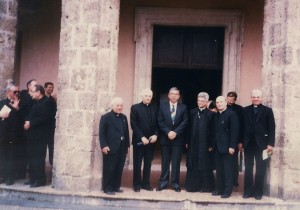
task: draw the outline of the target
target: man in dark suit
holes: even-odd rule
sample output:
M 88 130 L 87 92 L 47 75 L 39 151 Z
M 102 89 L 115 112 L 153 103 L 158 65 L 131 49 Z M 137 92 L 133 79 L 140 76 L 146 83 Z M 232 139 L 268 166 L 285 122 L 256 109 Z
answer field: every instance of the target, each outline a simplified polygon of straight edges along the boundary
M 24 124 L 26 118 L 29 114 L 32 107 L 35 102 L 36 101 L 32 99 L 33 92 L 34 94 L 35 87 L 38 83 L 36 79 L 32 79 L 27 82 L 26 88 L 27 86 L 27 89 L 21 90 L 20 95 L 20 102 L 19 107 L 20 117 L 20 121 Z M 26 178 L 26 174 L 28 166 L 28 151 L 26 151 L 27 147 L 27 141 L 26 137 L 25 132 L 23 132 L 23 136 L 21 141 L 17 149 L 18 150 L 17 155 L 17 161 L 16 159 L 17 164 L 16 169 L 16 179 L 22 179 Z M 30 184 L 29 180 L 28 182 L 23 183 L 26 184 Z
M 171 184 L 173 188 L 176 192 L 180 192 L 181 190 L 179 183 L 180 171 L 180 164 L 183 147 L 185 143 L 185 129 L 188 123 L 188 116 L 187 107 L 183 104 L 179 103 L 178 101 L 180 97 L 180 92 L 178 88 L 172 87 L 169 91 L 168 95 L 169 101 L 161 104 L 159 109 L 158 116 L 158 124 L 160 131 L 161 156 L 162 160 L 162 171 L 159 182 L 159 187 L 155 190 L 160 191 L 167 188 L 169 180 L 170 162 L 172 162 Z
M 244 193 L 243 197 L 246 198 L 253 196 L 258 200 L 262 199 L 264 182 L 266 170 L 267 165 L 266 164 L 267 160 L 263 160 L 262 157 L 263 150 L 267 149 L 268 154 L 272 154 L 275 141 L 275 122 L 274 115 L 272 109 L 266 106 L 262 105 L 262 91 L 257 89 L 253 89 L 251 95 L 252 105 L 245 107 L 244 118 L 244 138 L 243 144 L 245 155 L 245 170 L 244 189 Z M 256 167 L 255 180 L 253 185 L 253 172 L 254 160 L 255 158 Z
M 139 192 L 141 187 L 146 190 L 151 191 L 154 189 L 150 185 L 150 180 L 151 165 L 155 143 L 157 139 L 157 120 L 156 109 L 153 104 L 151 104 L 153 93 L 150 89 L 145 89 L 141 91 L 142 102 L 134 105 L 131 107 L 130 120 L 131 125 L 133 132 L 132 138 L 133 152 L 133 187 L 135 192 Z M 141 176 L 141 166 L 144 159 L 143 176 L 143 182 Z
M 112 104 L 112 111 L 105 114 L 101 117 L 99 127 L 99 137 L 101 150 L 103 154 L 103 177 L 102 188 L 105 194 L 113 195 L 117 192 L 123 192 L 120 188 L 122 175 L 124 166 L 125 165 L 126 155 L 128 152 L 130 146 L 129 139 L 129 134 L 127 117 L 122 113 L 123 109 L 123 100 L 119 97 L 115 97 L 117 98 L 112 99 L 111 106 Z
M 0 183 L 6 182 L 6 185 L 13 185 L 15 177 L 16 161 L 17 147 L 20 142 L 22 135 L 22 125 L 19 120 L 19 114 L 18 110 L 19 106 L 19 94 L 20 92 L 18 86 L 13 84 L 9 84 L 6 89 L 7 99 L 0 101 L 0 110 L 2 110 L 0 115 L 2 119 L 0 121 Z M 6 107 L 7 109 L 3 108 Z
M 233 111 L 237 114 L 239 121 L 239 129 L 238 144 L 238 148 L 236 148 L 236 152 L 234 153 L 234 157 L 233 182 L 234 186 L 239 186 L 238 180 L 239 174 L 239 160 L 238 162 L 239 152 L 241 156 L 242 154 L 242 146 L 243 122 L 243 114 L 244 110 L 243 107 L 237 104 L 236 103 L 237 97 L 237 93 L 235 92 L 229 92 L 227 95 L 227 108 Z
M 51 103 L 51 110 L 47 110 L 50 112 L 51 112 L 52 118 L 50 130 L 50 135 L 47 140 L 47 144 L 49 153 L 49 162 L 51 165 L 52 167 L 53 163 L 54 144 L 54 139 L 56 119 L 55 117 L 56 115 L 57 107 L 56 98 L 54 98 L 51 94 L 53 93 L 54 85 L 52 82 L 46 82 L 44 85 L 45 91 L 45 95 L 49 100 Z
M 49 128 L 51 124 L 51 114 L 48 110 L 52 107 L 47 97 L 45 97 L 45 92 L 43 86 L 39 85 L 35 85 L 35 89 L 31 96 L 36 102 L 32 107 L 28 115 L 25 120 L 24 127 L 26 131 L 26 136 L 29 159 L 29 164 L 28 164 L 30 180 L 30 187 L 37 187 L 42 186 L 46 184 L 45 167 L 45 160 L 47 148 L 47 139 L 49 135 Z
M 214 120 L 214 126 L 213 137 L 214 141 L 213 148 L 215 153 L 216 167 L 216 190 L 212 192 L 213 196 L 221 195 L 221 198 L 227 198 L 231 196 L 233 185 L 233 174 L 234 156 L 235 150 L 237 146 L 237 142 L 239 131 L 239 125 L 238 118 L 235 112 L 228 110 L 226 100 L 224 96 L 220 96 L 216 98 L 216 103 L 218 111 L 215 115 Z

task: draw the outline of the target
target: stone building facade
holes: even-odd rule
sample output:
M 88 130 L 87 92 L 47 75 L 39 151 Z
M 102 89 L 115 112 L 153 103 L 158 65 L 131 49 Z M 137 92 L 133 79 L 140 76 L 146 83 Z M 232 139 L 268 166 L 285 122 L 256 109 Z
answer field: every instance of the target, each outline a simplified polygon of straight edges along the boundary
M 87 191 L 100 190 L 102 174 L 102 163 L 98 140 L 98 124 L 100 117 L 106 110 L 112 97 L 123 92 L 118 89 L 118 82 L 127 72 L 122 71 L 119 63 L 123 63 L 121 56 L 121 40 L 123 44 L 124 36 L 120 36 L 120 26 L 127 27 L 119 23 L 125 20 L 120 12 L 121 8 L 127 8 L 123 0 L 76 0 L 72 1 L 62 0 L 61 5 L 61 16 L 59 46 L 59 63 L 57 79 L 58 101 L 57 127 L 55 137 L 55 162 L 53 172 L 53 187 L 58 189 L 78 191 Z M 299 136 L 299 120 L 300 113 L 296 107 L 300 94 L 298 79 L 300 75 L 298 67 L 300 63 L 300 2 L 296 0 L 265 0 L 263 9 L 262 56 L 262 67 L 259 74 L 253 77 L 255 81 L 261 81 L 266 103 L 274 109 L 276 120 L 276 149 L 269 167 L 266 185 L 267 194 L 284 199 L 300 199 L 300 165 L 297 163 L 300 147 L 297 143 Z M 17 12 L 18 0 L 3 0 L 0 4 L 0 79 L 2 88 L 5 80 L 12 77 L 16 68 L 15 60 Z M 133 89 L 128 88 L 134 97 L 128 100 L 130 104 L 137 99 L 134 85 L 149 86 L 148 71 L 134 72 L 142 76 L 130 83 Z M 151 19 L 149 25 L 143 28 L 147 36 L 151 36 Z M 236 59 L 241 52 L 238 44 L 234 55 L 227 59 Z M 232 0 L 230 4 L 224 6 L 227 14 L 236 1 Z M 242 44 L 243 29 L 236 39 L 241 40 L 240 45 Z M 247 8 L 241 12 L 246 18 L 251 16 L 246 14 Z M 245 27 L 249 24 L 256 24 L 245 20 Z M 241 68 L 245 65 L 246 61 L 241 61 Z M 137 44 L 140 40 L 137 35 L 135 41 Z M 231 63 L 237 63 L 237 69 L 239 65 L 239 60 Z M 142 47 L 135 50 L 148 50 Z M 256 7 L 243 1 L 246 5 Z M 163 2 L 158 5 L 166 7 Z M 143 78 L 148 78 L 144 84 Z M 197 1 L 190 1 L 197 5 Z M 213 23 L 215 18 L 211 17 Z M 244 28 L 238 24 L 240 29 Z M 227 88 L 224 92 L 231 89 Z

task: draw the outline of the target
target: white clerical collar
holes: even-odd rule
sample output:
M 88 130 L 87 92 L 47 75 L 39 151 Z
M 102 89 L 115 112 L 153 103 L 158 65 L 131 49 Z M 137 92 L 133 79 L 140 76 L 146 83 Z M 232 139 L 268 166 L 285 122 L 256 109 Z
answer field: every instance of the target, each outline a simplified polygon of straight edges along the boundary
M 225 111 L 226 111 L 227 107 L 223 110 L 218 112 L 221 114 Z

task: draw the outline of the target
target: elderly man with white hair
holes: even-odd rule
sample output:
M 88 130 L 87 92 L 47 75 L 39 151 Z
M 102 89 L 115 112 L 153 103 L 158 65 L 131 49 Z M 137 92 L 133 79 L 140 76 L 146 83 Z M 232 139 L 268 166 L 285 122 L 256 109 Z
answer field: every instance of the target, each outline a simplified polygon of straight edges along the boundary
M 135 192 L 139 192 L 141 188 L 151 192 L 153 189 L 150 185 L 151 162 L 152 162 L 155 143 L 157 139 L 158 132 L 157 123 L 156 116 L 157 118 L 157 110 L 155 106 L 151 103 L 153 95 L 152 90 L 148 89 L 142 89 L 141 94 L 142 102 L 132 105 L 130 115 L 130 119 L 131 127 L 133 131 L 132 137 L 133 153 L 133 188 Z M 143 163 L 143 177 L 141 171 L 142 161 Z
M 225 96 L 220 96 L 216 98 L 216 103 L 218 111 L 215 115 L 214 120 L 214 144 L 213 148 L 215 153 L 216 167 L 216 189 L 212 193 L 213 196 L 221 195 L 221 198 L 226 198 L 230 197 L 232 192 L 233 186 L 233 178 L 234 156 L 235 150 L 237 146 L 238 137 L 239 133 L 239 122 L 237 114 L 234 111 L 227 109 L 227 104 Z
M 245 156 L 245 168 L 244 189 L 244 193 L 243 198 L 248 198 L 254 196 L 258 200 L 262 199 L 263 192 L 264 182 L 267 164 L 267 159 L 265 160 L 262 159 L 262 154 L 265 149 L 270 156 L 272 154 L 275 141 L 275 122 L 274 115 L 272 109 L 266 106 L 262 105 L 263 98 L 262 97 L 262 91 L 257 89 L 253 89 L 251 94 L 251 98 L 252 104 L 246 107 L 245 106 L 244 119 L 244 129 L 243 144 Z M 256 169 L 254 183 L 253 180 L 253 175 L 254 159 L 255 161 Z
M 113 195 L 117 192 L 123 192 L 120 188 L 122 175 L 125 162 L 128 151 L 130 146 L 129 141 L 129 134 L 127 117 L 123 113 L 123 101 L 121 97 L 116 97 L 111 100 L 112 110 L 101 117 L 99 127 L 99 138 L 100 142 L 101 150 L 103 154 L 103 181 L 102 186 L 104 193 L 109 195 Z
M 209 95 L 205 92 L 199 92 L 197 99 L 197 103 L 198 107 L 190 111 L 189 116 L 189 120 L 188 133 L 189 135 L 186 146 L 188 150 L 187 155 L 187 166 L 186 183 L 185 187 L 188 192 L 211 192 L 214 188 L 214 177 L 212 167 L 212 161 L 210 155 L 212 148 L 212 127 L 213 117 L 214 113 L 207 108 L 207 104 L 209 99 Z

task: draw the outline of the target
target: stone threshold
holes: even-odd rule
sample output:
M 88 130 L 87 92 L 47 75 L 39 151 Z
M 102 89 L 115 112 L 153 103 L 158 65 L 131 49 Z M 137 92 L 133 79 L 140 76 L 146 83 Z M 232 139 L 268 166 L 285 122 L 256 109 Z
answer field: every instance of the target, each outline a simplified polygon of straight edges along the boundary
M 124 193 L 117 193 L 111 196 L 99 191 L 84 192 L 66 191 L 58 190 L 51 187 L 51 185 L 35 188 L 31 188 L 27 185 L 23 185 L 24 181 L 17 181 L 14 185 L 8 186 L 1 184 L 0 187 L 0 197 L 10 199 L 24 199 L 30 201 L 44 202 L 64 204 L 98 206 L 117 207 L 137 209 L 194 209 L 206 207 L 224 208 L 225 207 L 232 208 L 241 207 L 239 208 L 248 207 L 258 209 L 294 209 L 300 207 L 300 202 L 286 201 L 280 199 L 263 196 L 263 200 L 256 200 L 253 198 L 243 199 L 241 192 L 233 192 L 232 196 L 227 199 L 223 199 L 218 196 L 213 196 L 209 193 L 190 193 L 183 190 L 179 193 L 169 189 L 158 192 L 154 191 L 151 192 L 143 190 L 139 192 L 135 192 L 130 188 L 121 188 Z

